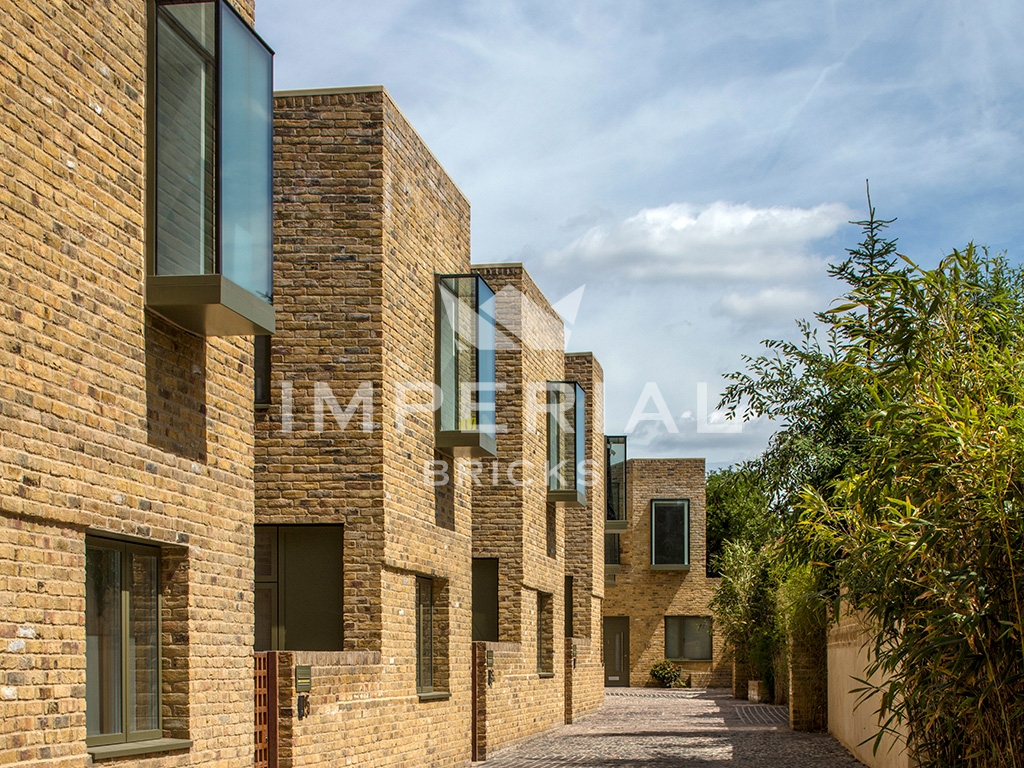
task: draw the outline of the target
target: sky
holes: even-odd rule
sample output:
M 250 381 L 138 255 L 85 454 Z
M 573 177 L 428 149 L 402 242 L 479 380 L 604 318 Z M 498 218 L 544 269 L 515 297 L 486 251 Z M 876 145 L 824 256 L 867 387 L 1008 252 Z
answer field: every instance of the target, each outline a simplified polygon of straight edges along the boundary
M 329 0 L 257 0 L 257 30 L 275 51 L 275 89 L 382 84 L 471 203 L 473 262 L 520 261 L 554 303 L 584 286 L 577 313 L 566 312 L 569 351 L 593 351 L 605 369 L 607 434 L 629 434 L 628 455 L 705 457 L 711 469 L 757 456 L 777 426 L 762 420 L 729 424 L 715 410 L 728 373 L 744 368 L 743 355 L 759 355 L 764 338 L 796 338 L 796 321 L 828 306 L 841 289 L 826 270 L 860 240 L 854 221 L 866 218 L 865 179 L 880 218 L 898 218 L 889 230 L 904 254 L 926 267 L 971 240 L 1020 263 L 1024 249 L 1024 49 L 1016 40 L 1024 25 L 1024 5 L 1014 0 L 646 0 L 486 0 L 379 0 L 370 4 Z

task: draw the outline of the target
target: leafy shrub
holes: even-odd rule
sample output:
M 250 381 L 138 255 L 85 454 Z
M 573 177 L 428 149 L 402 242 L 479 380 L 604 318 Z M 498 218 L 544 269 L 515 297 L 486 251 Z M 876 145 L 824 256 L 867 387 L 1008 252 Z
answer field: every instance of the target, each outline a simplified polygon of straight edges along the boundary
M 667 659 L 654 665 L 651 669 L 650 673 L 652 678 L 658 683 L 660 687 L 668 688 L 677 686 L 683 674 L 681 669 Z

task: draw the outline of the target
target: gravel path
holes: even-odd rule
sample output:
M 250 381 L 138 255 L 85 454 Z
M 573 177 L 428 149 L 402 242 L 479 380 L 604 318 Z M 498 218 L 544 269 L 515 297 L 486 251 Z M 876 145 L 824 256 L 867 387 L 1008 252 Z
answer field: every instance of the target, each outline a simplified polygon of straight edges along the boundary
M 489 768 L 560 768 L 566 766 L 593 768 L 686 768 L 714 763 L 729 763 L 746 768 L 851 768 L 862 765 L 829 735 L 790 732 L 786 707 L 736 701 L 727 690 L 707 690 L 607 689 L 603 709 L 577 723 L 543 735 L 477 764 Z

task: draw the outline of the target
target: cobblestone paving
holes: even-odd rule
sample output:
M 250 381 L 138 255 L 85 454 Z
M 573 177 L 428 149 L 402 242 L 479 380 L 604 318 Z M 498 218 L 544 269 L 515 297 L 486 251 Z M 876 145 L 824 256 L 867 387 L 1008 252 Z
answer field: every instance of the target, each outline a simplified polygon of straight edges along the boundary
M 728 691 L 708 690 L 661 691 L 642 689 L 607 689 L 604 708 L 577 723 L 549 733 L 474 765 L 491 768 L 687 768 L 728 762 L 746 768 L 852 768 L 861 764 L 829 735 L 790 732 L 785 708 L 734 700 Z

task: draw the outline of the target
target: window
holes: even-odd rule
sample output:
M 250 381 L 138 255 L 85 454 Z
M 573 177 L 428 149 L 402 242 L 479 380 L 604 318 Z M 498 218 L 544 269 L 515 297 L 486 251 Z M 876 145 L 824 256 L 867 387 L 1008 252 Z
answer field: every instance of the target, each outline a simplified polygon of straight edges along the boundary
M 552 503 L 547 503 L 545 513 L 545 523 L 546 553 L 549 558 L 553 558 L 557 557 L 557 510 L 556 505 Z
M 554 676 L 554 634 L 553 597 L 550 593 L 537 592 L 537 668 L 540 675 L 546 677 Z
M 159 576 L 160 552 L 158 548 L 91 537 L 86 540 L 86 719 L 87 745 L 91 747 L 162 738 L 160 713 L 161 663 L 159 610 Z
M 272 279 L 272 52 L 224 0 L 156 0 L 152 7 L 153 54 L 151 83 L 154 96 L 151 115 L 152 147 L 150 183 L 150 264 L 146 304 L 170 321 L 199 335 L 265 335 L 273 332 Z
M 547 382 L 547 442 L 548 502 L 565 502 L 573 506 L 586 506 L 586 496 L 584 479 L 585 443 L 585 397 L 583 389 L 577 382 Z
M 568 638 L 574 637 L 574 576 L 570 574 L 565 575 L 564 596 L 565 628 L 565 637 Z
M 255 646 L 256 651 L 273 650 L 343 650 L 343 527 L 339 525 L 294 525 L 286 526 L 256 525 L 255 530 Z
M 606 521 L 606 528 L 623 528 L 626 520 L 626 482 L 625 473 L 626 451 L 626 436 L 605 436 L 606 456 L 606 498 L 607 502 Z
M 421 698 L 448 698 L 448 633 L 446 604 L 447 584 L 431 578 L 416 577 L 416 689 Z
M 665 659 L 682 660 L 712 660 L 711 617 L 665 616 Z
M 271 405 L 271 337 L 266 335 L 254 337 L 254 403 L 257 408 L 264 408 Z
M 620 538 L 621 534 L 616 532 L 612 533 L 606 532 L 604 535 L 605 566 L 619 566 L 621 563 L 621 543 Z
M 687 569 L 689 565 L 689 500 L 682 499 L 672 500 L 653 500 L 651 504 L 652 562 L 652 569 L 672 570 Z
M 498 568 L 499 559 L 487 558 L 473 558 L 472 567 L 472 641 L 499 641 L 498 609 L 498 587 L 499 583 Z
M 436 383 L 442 396 L 437 413 L 437 447 L 474 456 L 496 456 L 495 397 L 495 294 L 481 277 L 472 275 L 438 276 L 436 290 Z

